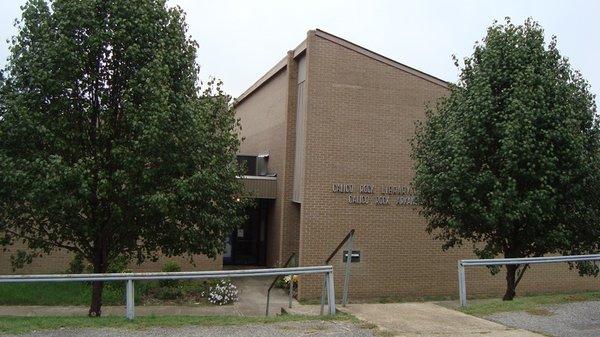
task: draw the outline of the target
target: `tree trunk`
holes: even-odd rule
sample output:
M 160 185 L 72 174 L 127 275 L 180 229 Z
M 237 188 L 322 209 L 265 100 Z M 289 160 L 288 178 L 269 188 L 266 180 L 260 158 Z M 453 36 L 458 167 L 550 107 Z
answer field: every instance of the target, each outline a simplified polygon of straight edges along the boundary
M 506 267 L 507 271 L 506 274 L 506 278 L 507 284 L 506 291 L 503 297 L 503 301 L 509 301 L 513 300 L 516 294 L 516 270 L 517 270 L 519 266 L 517 265 L 507 265 Z
M 104 283 L 103 281 L 92 281 L 92 296 L 90 308 L 88 314 L 89 317 L 101 317 L 102 297 Z M 96 259 L 94 259 L 93 266 L 94 273 L 99 274 L 106 273 L 107 269 L 107 265 L 105 261 L 105 254 L 102 254 L 102 250 L 97 255 Z
M 103 281 L 93 281 L 92 284 L 92 297 L 91 304 L 88 315 L 90 317 L 101 317 L 102 298 L 103 286 Z

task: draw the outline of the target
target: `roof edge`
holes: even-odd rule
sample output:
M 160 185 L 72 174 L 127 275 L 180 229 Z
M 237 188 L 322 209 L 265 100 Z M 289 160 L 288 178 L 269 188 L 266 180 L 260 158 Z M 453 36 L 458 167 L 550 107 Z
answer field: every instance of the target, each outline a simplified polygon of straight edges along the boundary
M 311 32 L 320 37 L 349 49 L 373 59 L 406 72 L 435 84 L 439 85 L 445 88 L 449 88 L 449 82 L 424 72 L 401 63 L 349 41 L 329 33 L 317 28 L 317 29 L 308 31 L 309 35 Z M 282 59 L 239 96 L 237 98 L 234 104 L 238 105 L 280 72 L 287 67 L 287 56 Z M 307 45 L 307 39 L 304 39 L 292 52 L 294 58 L 305 52 Z
M 315 35 L 352 50 L 371 58 L 409 73 L 445 88 L 449 88 L 449 82 L 424 72 L 401 63 L 349 41 L 324 31 L 316 28 Z
M 281 60 L 265 74 L 237 98 L 234 104 L 237 105 L 241 103 L 245 99 L 266 82 L 277 74 L 282 70 L 287 67 L 287 58 L 285 57 Z
M 267 82 L 281 71 L 287 67 L 287 56 L 282 59 L 273 67 L 269 70 L 251 86 L 240 95 L 236 100 L 234 104 L 237 105 L 239 104 L 248 97 L 255 91 L 261 87 Z M 294 58 L 302 54 L 306 49 L 306 38 L 292 51 Z

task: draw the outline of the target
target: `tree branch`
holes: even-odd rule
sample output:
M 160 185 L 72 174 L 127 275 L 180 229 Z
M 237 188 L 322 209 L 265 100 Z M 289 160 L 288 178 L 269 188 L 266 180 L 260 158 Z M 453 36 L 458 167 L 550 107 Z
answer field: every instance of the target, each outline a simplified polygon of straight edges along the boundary
M 12 234 L 17 237 L 25 239 L 31 241 L 40 241 L 49 245 L 56 247 L 61 248 L 78 253 L 86 257 L 86 253 L 80 248 L 75 246 L 69 246 L 64 244 L 41 238 L 38 238 L 27 236 L 9 229 L 5 228 L 4 230 L 7 232 Z
M 518 285 L 522 278 L 525 273 L 525 272 L 530 265 L 529 264 L 525 264 L 521 270 L 521 271 L 517 273 L 517 278 L 515 282 L 515 287 L 518 286 Z

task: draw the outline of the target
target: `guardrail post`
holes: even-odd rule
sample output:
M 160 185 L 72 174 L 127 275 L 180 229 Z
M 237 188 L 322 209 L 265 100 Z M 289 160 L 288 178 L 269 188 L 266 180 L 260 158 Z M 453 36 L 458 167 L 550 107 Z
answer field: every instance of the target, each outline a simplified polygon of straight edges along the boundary
M 459 290 L 460 306 L 462 307 L 467 307 L 466 288 L 465 267 L 463 266 L 462 261 L 458 261 L 458 274 Z
M 335 315 L 336 311 L 334 284 L 333 272 L 331 271 L 326 274 L 327 283 L 326 281 L 327 287 L 327 296 L 329 308 L 329 314 L 331 315 Z
M 266 312 L 266 316 L 269 316 L 270 299 L 270 292 L 267 292 L 267 297 Z
M 133 280 L 129 279 L 126 284 L 126 318 L 129 320 L 133 320 L 135 315 L 134 310 L 134 296 L 135 294 L 134 289 L 134 285 Z
M 346 259 L 344 277 L 343 291 L 342 306 L 346 307 L 348 300 L 349 283 L 350 275 L 350 271 L 352 255 L 353 247 L 353 236 L 355 235 L 351 235 L 347 243 L 347 248 L 348 254 Z
M 293 282 L 293 275 L 290 275 L 290 279 L 289 288 L 290 286 L 289 293 L 289 300 L 288 307 L 291 308 L 292 308 L 293 294 L 294 285 Z
M 293 275 L 290 275 L 289 294 L 289 300 L 288 307 L 291 308 L 292 308 L 293 292 L 294 287 L 293 282 Z
M 324 275 L 324 281 L 322 291 L 321 301 L 320 304 L 320 315 L 322 316 L 324 313 L 325 298 L 326 294 L 327 284 L 327 275 Z

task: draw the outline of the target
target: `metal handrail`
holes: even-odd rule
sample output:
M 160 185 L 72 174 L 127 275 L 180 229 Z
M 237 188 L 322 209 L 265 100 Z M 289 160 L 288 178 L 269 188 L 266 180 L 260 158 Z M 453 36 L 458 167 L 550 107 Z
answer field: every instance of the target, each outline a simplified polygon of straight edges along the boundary
M 326 260 L 325 264 L 328 264 L 344 245 L 347 244 L 348 255 L 346 259 L 344 277 L 343 293 L 342 302 L 342 306 L 346 307 L 348 300 L 349 283 L 350 271 L 350 267 L 352 255 L 353 240 L 355 232 L 355 229 L 352 229 L 338 245 Z M 323 290 L 321 298 L 320 313 L 322 315 L 324 311 L 325 299 L 325 293 Z M 325 288 L 327 288 L 328 284 L 326 278 L 324 285 Z M 329 302 L 329 306 L 336 305 Z
M 339 251 L 348 240 L 354 235 L 355 231 L 355 229 L 352 229 L 346 236 L 338 245 L 327 259 L 326 258 L 325 264 L 328 264 Z
M 160 272 L 138 273 L 72 274 L 20 275 L 0 275 L 0 283 L 29 282 L 50 282 L 73 281 L 116 281 L 139 280 L 162 280 L 185 279 L 224 278 L 269 276 L 295 274 L 304 274 L 325 273 L 333 268 L 330 266 L 311 266 L 307 267 L 277 268 L 214 271 L 178 272 Z
M 464 266 L 477 266 L 500 265 L 532 264 L 567 262 L 595 261 L 600 259 L 600 254 L 593 254 L 589 255 L 581 255 L 559 256 L 528 257 L 524 258 L 510 258 L 488 259 L 470 259 L 460 260 L 460 263 Z
M 270 299 L 270 293 L 273 288 L 282 275 L 277 275 L 273 281 L 268 289 L 267 294 L 266 315 L 267 316 L 269 315 Z M 292 275 L 290 275 L 290 287 L 289 304 L 289 308 L 292 308 L 293 285 Z M 283 265 L 283 269 L 284 268 L 288 267 L 293 258 L 296 256 L 296 253 L 292 253 L 289 257 L 285 264 Z
M 55 274 L 33 275 L 0 275 L 0 283 L 56 282 L 95 281 L 126 281 L 126 317 L 130 320 L 134 318 L 134 281 L 139 280 L 159 280 L 192 279 L 227 278 L 248 277 L 259 277 L 296 274 L 294 275 L 311 274 L 324 274 L 327 281 L 327 290 L 328 301 L 335 303 L 335 295 L 333 281 L 333 267 L 326 265 L 322 266 L 262 269 L 232 270 L 222 271 L 173 272 L 129 273 L 84 274 Z M 329 314 L 335 314 L 335 305 L 330 307 Z
M 523 264 L 527 265 L 534 264 L 557 263 L 568 262 L 600 261 L 600 254 L 594 254 L 590 255 L 581 255 L 559 256 L 536 257 L 514 258 L 484 259 L 467 259 L 458 261 L 458 276 L 459 290 L 460 306 L 464 308 L 467 304 L 466 284 L 465 267 L 470 266 L 488 266 L 511 265 L 518 265 Z

